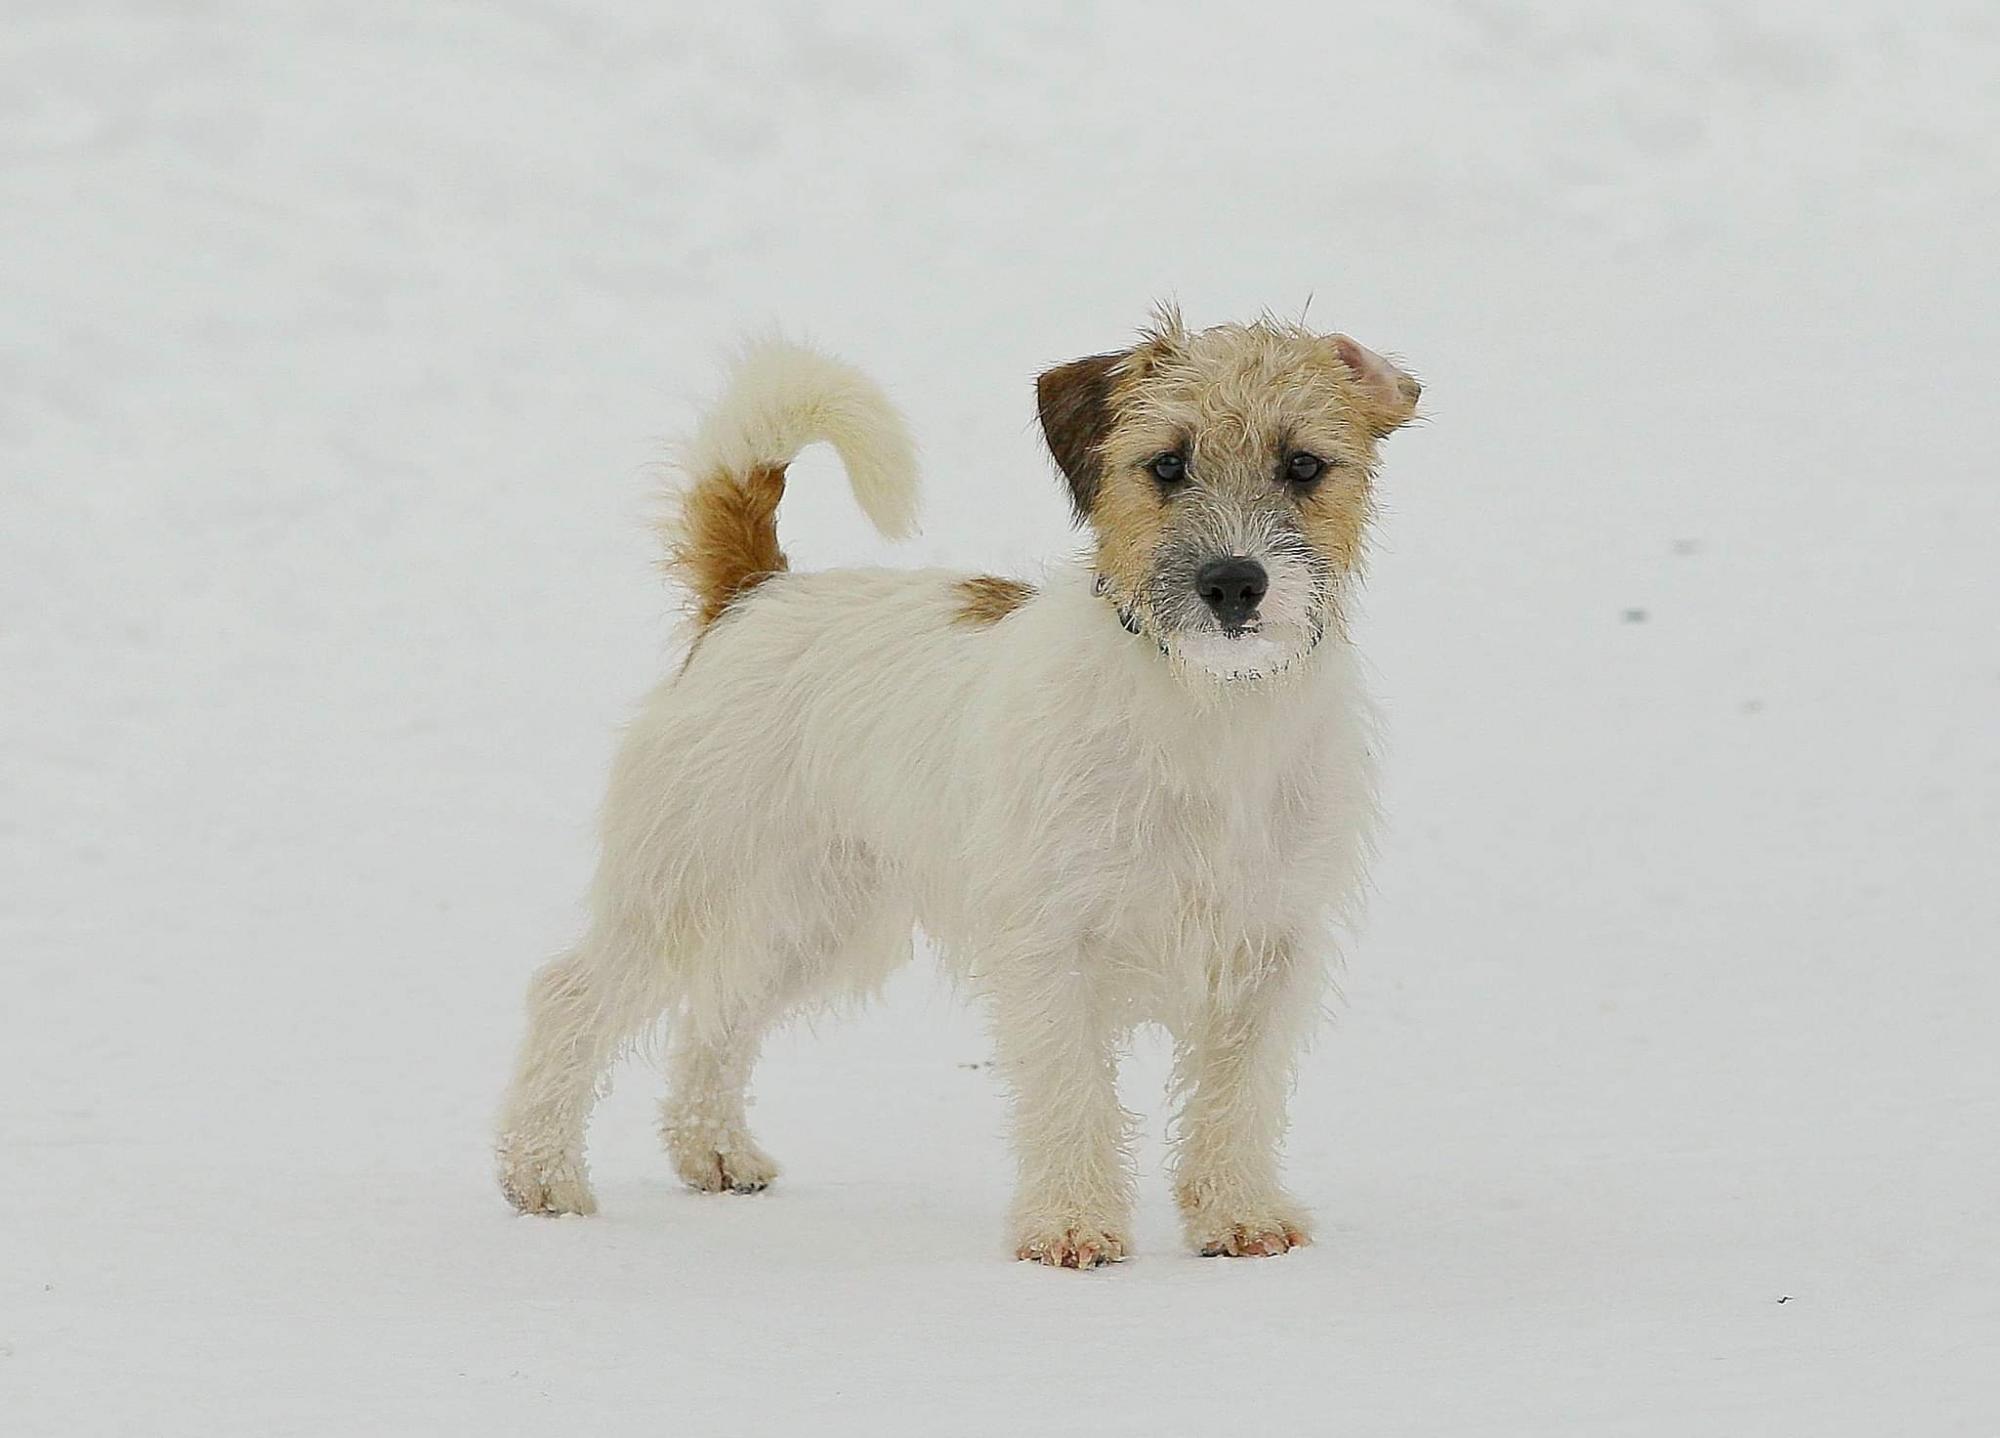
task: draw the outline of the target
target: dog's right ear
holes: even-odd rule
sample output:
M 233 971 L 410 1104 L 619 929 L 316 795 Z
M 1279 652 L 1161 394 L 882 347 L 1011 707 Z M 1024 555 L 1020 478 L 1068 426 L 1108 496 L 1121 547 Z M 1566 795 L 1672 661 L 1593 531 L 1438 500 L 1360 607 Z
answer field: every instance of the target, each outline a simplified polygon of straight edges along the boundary
M 1112 397 L 1117 381 L 1130 356 L 1126 351 L 1081 358 L 1043 373 L 1036 381 L 1039 420 L 1047 446 L 1069 483 L 1075 518 L 1080 522 L 1089 517 L 1102 475 L 1101 446 L 1113 422 Z

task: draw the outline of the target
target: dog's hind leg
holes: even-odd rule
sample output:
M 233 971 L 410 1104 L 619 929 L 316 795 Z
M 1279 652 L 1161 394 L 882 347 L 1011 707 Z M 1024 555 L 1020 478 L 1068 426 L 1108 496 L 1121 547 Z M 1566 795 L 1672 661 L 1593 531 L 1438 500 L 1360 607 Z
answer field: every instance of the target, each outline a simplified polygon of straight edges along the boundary
M 585 1130 L 609 1068 L 626 1044 L 658 1017 L 664 1006 L 657 960 L 645 945 L 609 940 L 595 933 L 585 944 L 546 965 L 533 978 L 528 997 L 529 1025 L 505 1108 L 497 1149 L 499 1185 L 511 1203 L 523 1213 L 588 1214 L 596 1211 L 584 1157 Z
M 706 1192 L 752 1193 L 766 1188 L 778 1175 L 778 1165 L 755 1141 L 747 1128 L 747 1086 L 767 1025 L 778 1006 L 768 1003 L 749 1008 L 723 1025 L 719 1034 L 709 1034 L 690 1022 L 676 1034 L 668 1063 L 669 1096 L 661 1104 L 660 1135 L 678 1176 L 691 1187 Z
M 811 941 L 802 946 L 776 941 L 761 948 L 771 964 L 757 969 L 762 987 L 714 995 L 722 1002 L 686 1013 L 677 1029 L 668 1062 L 668 1094 L 660 1109 L 660 1135 L 677 1175 L 688 1185 L 703 1192 L 753 1193 L 774 1181 L 780 1168 L 752 1137 L 747 1122 L 747 1088 L 765 1033 L 793 1011 L 843 994 L 859 1001 L 910 957 L 913 916 L 906 900 L 882 894 L 873 860 L 850 852 L 837 856 L 816 887 L 831 900 Z

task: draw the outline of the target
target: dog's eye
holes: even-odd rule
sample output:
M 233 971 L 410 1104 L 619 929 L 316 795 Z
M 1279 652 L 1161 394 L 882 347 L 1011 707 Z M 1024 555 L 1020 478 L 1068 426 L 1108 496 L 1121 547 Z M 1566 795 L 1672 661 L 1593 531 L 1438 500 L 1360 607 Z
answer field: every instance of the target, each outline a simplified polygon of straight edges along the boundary
M 1186 477 L 1186 462 L 1183 456 L 1176 452 L 1166 452 L 1155 458 L 1149 467 L 1152 474 L 1163 484 L 1176 484 Z
M 1310 453 L 1300 452 L 1292 455 L 1286 463 L 1285 476 L 1292 483 L 1307 484 L 1320 477 L 1328 465 L 1319 457 Z

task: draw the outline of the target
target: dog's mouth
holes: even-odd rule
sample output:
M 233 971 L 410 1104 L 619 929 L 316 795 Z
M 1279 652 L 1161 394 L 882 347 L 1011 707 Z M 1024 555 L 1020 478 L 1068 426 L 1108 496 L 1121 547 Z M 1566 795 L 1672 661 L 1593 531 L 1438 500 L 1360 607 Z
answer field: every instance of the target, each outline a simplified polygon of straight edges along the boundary
M 1332 615 L 1317 608 L 1298 615 L 1254 613 L 1235 625 L 1214 619 L 1188 624 L 1161 634 L 1161 652 L 1185 668 L 1228 683 L 1269 679 L 1289 671 L 1313 654 L 1325 638 Z
M 1226 680 L 1256 679 L 1277 671 L 1296 657 L 1294 647 L 1277 642 L 1258 621 L 1239 625 L 1186 630 L 1171 636 L 1168 645 L 1174 657 L 1194 668 Z
M 1156 603 L 1127 600 L 1117 594 L 1108 579 L 1099 576 L 1095 591 L 1110 601 L 1122 627 L 1132 635 L 1150 640 L 1164 658 L 1178 667 L 1225 682 L 1255 681 L 1282 673 L 1313 652 L 1325 636 L 1327 621 L 1316 613 L 1305 623 L 1275 620 L 1265 613 L 1253 613 L 1237 624 L 1226 624 L 1210 613 L 1189 613 L 1184 605 L 1174 615 L 1163 614 Z

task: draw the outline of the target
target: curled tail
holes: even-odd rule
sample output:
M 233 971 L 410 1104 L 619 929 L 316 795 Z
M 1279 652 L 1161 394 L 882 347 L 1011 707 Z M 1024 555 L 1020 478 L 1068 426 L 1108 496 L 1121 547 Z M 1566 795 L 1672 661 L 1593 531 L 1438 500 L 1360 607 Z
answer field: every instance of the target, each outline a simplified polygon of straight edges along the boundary
M 766 341 L 748 349 L 734 369 L 724 393 L 696 430 L 681 459 L 687 477 L 664 527 L 669 572 L 689 590 L 698 632 L 714 622 L 734 601 L 789 565 L 777 539 L 775 519 L 788 465 L 806 445 L 824 440 L 839 454 L 858 504 L 885 538 L 900 539 L 914 533 L 918 495 L 914 449 L 903 422 L 880 389 L 851 366 L 810 349 L 784 341 Z

